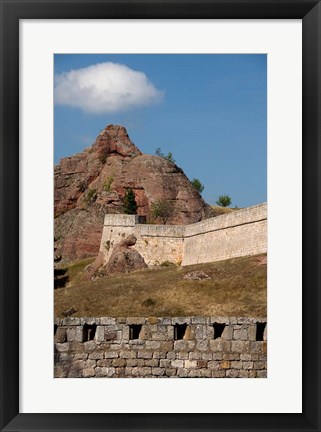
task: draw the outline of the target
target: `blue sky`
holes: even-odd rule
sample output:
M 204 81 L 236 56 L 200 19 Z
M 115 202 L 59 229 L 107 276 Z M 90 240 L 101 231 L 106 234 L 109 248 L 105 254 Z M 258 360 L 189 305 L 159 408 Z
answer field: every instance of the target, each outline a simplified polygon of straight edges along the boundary
M 54 151 L 56 164 L 63 157 L 72 155 L 91 145 L 101 130 L 109 124 L 120 124 L 125 126 L 131 139 L 143 153 L 153 154 L 159 146 L 165 154 L 172 152 L 176 162 L 190 179 L 197 178 L 206 186 L 202 194 L 207 203 L 214 204 L 219 195 L 228 194 L 232 199 L 232 206 L 244 207 L 267 201 L 267 60 L 265 54 L 235 55 L 201 54 L 177 55 L 91 55 L 63 55 L 55 55 Z

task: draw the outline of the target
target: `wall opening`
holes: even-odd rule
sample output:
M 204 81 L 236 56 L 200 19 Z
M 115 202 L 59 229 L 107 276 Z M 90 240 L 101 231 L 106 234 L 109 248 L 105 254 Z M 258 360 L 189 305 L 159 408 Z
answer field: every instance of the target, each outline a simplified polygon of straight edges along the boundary
M 264 331 L 266 326 L 266 322 L 257 322 L 256 327 L 256 341 L 263 341 L 264 339 Z
M 133 325 L 129 325 L 129 338 L 130 340 L 135 339 L 139 339 L 139 336 L 142 326 L 141 324 L 131 324 Z
M 216 339 L 221 337 L 226 325 L 225 323 L 217 323 L 215 322 L 213 326 L 214 328 L 214 339 Z
M 57 330 L 58 326 L 56 323 L 54 326 L 54 335 L 55 337 Z
M 184 338 L 187 326 L 187 324 L 175 324 L 174 327 L 174 340 L 180 340 Z
M 89 341 L 94 340 L 95 335 L 97 326 L 95 325 L 91 325 L 85 324 L 83 327 L 83 342 L 85 342 Z

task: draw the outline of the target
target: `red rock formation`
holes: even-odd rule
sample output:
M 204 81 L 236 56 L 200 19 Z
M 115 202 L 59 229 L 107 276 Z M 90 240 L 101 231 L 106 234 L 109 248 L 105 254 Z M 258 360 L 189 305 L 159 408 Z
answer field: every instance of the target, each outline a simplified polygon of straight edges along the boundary
M 57 252 L 62 255 L 64 261 L 68 261 L 97 255 L 103 226 L 104 214 L 109 213 L 123 213 L 122 199 L 128 186 L 133 189 L 138 207 L 137 213 L 150 219 L 151 203 L 159 199 L 165 199 L 172 200 L 175 204 L 174 213 L 167 223 L 174 224 L 182 224 L 193 223 L 213 215 L 210 207 L 206 204 L 180 168 L 162 157 L 142 154 L 129 137 L 124 127 L 109 125 L 100 134 L 93 145 L 82 152 L 71 157 L 62 159 L 55 169 L 55 233 Z
M 126 129 L 121 126 L 117 126 L 109 125 L 100 133 L 92 147 L 85 150 L 81 153 L 62 159 L 59 165 L 55 166 L 55 216 L 78 206 L 78 200 L 90 186 L 94 180 L 100 176 L 104 170 L 106 163 L 108 167 L 116 164 L 117 170 L 121 167 L 124 160 L 140 155 L 142 154 L 129 138 Z M 116 157 L 118 162 L 112 160 Z
M 143 257 L 132 247 L 136 244 L 136 238 L 134 235 L 130 235 L 124 240 L 118 244 L 114 247 L 111 255 L 108 262 L 103 270 L 106 275 L 121 273 L 128 273 L 137 270 L 148 268 L 147 264 L 145 262 Z

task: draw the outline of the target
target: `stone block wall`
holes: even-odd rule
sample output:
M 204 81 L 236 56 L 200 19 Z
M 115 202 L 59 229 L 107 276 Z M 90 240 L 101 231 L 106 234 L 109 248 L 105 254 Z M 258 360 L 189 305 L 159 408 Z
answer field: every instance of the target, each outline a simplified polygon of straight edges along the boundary
M 145 262 L 149 265 L 157 265 L 166 261 L 170 261 L 179 264 L 182 262 L 183 243 L 185 226 L 148 225 L 140 223 L 139 216 L 135 215 L 116 215 L 107 214 L 105 218 L 100 248 L 100 252 L 104 254 L 104 263 L 108 262 L 113 247 L 130 234 L 134 234 L 137 239 L 135 248 L 144 258 Z
M 183 250 L 185 226 L 147 225 L 136 225 L 134 233 L 137 239 L 137 243 L 134 247 L 144 258 L 146 263 L 149 265 L 158 265 L 166 261 L 169 261 L 179 265 L 182 263 L 183 257 Z
M 127 378 L 180 378 L 265 378 L 267 374 L 267 335 L 266 318 L 222 317 L 149 317 L 113 318 L 109 317 L 95 318 L 71 318 L 55 319 L 54 330 L 54 353 L 55 363 L 54 376 L 58 378 L 90 378 L 94 377 Z
M 243 225 L 215 231 L 214 230 L 203 235 L 190 237 L 185 239 L 182 264 L 183 266 L 201 263 L 212 262 L 224 260 L 244 256 L 256 255 L 267 252 L 266 241 L 267 243 L 267 224 L 265 220 L 248 225 Z
M 113 246 L 130 234 L 134 234 L 137 239 L 135 248 L 144 258 L 148 265 L 156 265 L 168 261 L 184 265 L 190 265 L 205 262 L 217 261 L 240 256 L 253 255 L 267 252 L 267 204 L 262 204 L 229 213 L 193 224 L 182 226 L 152 225 L 143 224 L 137 215 L 106 215 L 103 230 L 100 248 L 100 252 L 103 253 L 105 263 L 109 259 Z
M 267 252 L 267 208 L 266 204 L 256 206 L 247 208 L 213 218 L 194 224 L 186 226 L 184 236 L 183 260 L 181 265 L 186 265 L 223 260 L 242 256 L 255 255 Z

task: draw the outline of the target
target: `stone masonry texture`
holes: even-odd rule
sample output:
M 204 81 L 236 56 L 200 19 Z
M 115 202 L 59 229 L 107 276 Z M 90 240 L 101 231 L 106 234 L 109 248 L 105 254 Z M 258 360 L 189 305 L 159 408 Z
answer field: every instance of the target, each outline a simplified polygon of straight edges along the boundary
M 122 317 L 80 318 L 72 317 L 54 320 L 54 377 L 59 378 L 260 378 L 265 378 L 267 374 L 267 329 L 265 317 L 195 317 Z
M 138 216 L 132 215 L 121 215 L 109 214 L 105 216 L 104 226 L 101 240 L 100 251 L 104 257 L 104 264 L 108 261 L 114 246 L 130 234 L 134 234 L 137 239 L 135 249 L 141 254 L 148 265 L 157 265 L 167 261 L 185 265 L 217 261 L 243 256 L 267 253 L 267 205 L 265 203 L 256 206 L 250 207 L 208 219 L 194 224 L 175 226 L 141 224 Z

